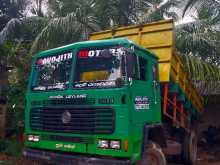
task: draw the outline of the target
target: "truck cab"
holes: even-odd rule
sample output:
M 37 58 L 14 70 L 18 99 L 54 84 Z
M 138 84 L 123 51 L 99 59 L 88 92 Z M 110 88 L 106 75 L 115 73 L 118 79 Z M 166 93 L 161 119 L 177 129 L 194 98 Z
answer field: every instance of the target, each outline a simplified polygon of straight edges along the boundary
M 25 123 L 25 135 L 26 135 L 24 155 L 30 158 L 40 159 L 50 162 L 67 164 L 84 162 L 96 164 L 136 164 L 141 158 L 148 138 L 146 136 L 146 127 L 154 125 L 155 126 L 161 125 L 162 120 L 161 109 L 161 101 L 160 86 L 158 74 L 158 59 L 154 54 L 128 40 L 123 38 L 98 41 L 90 41 L 77 43 L 41 52 L 34 57 L 31 74 L 26 96 Z

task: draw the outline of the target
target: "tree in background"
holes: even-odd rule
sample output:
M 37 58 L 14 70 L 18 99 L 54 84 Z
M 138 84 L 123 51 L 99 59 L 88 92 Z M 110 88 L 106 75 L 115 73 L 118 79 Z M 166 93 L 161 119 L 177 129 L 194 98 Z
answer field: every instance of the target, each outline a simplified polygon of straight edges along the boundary
M 192 14 L 194 18 L 193 22 L 183 24 L 176 26 L 176 30 L 177 50 L 180 51 L 185 62 L 186 68 L 187 68 L 194 83 L 200 91 L 202 93 L 205 95 L 210 94 L 216 94 L 220 93 L 220 57 L 220 2 L 217 0 L 188 0 L 183 2 L 184 4 L 182 8 L 182 16 Z
M 36 6 L 38 12 L 33 12 L 36 16 L 20 18 L 21 19 L 11 19 L 5 27 L 0 33 L 0 44 L 7 40 L 15 39 L 19 41 L 23 41 L 27 40 L 31 41 L 31 55 L 39 51 L 67 44 L 78 41 L 85 40 L 88 38 L 89 33 L 100 30 L 135 24 L 139 24 L 148 22 L 161 20 L 167 17 L 177 19 L 177 14 L 175 10 L 170 10 L 175 7 L 182 10 L 183 16 L 187 13 L 194 12 L 196 13 L 194 22 L 178 25 L 176 29 L 177 48 L 182 54 L 194 56 L 199 56 L 201 59 L 214 64 L 219 65 L 219 17 L 219 1 L 215 0 L 191 0 L 193 1 L 186 0 L 182 1 L 172 0 L 165 1 L 159 0 L 110 0 L 106 1 L 100 0 L 55 0 L 35 0 Z M 48 4 L 48 12 L 46 15 L 42 15 L 42 6 L 45 2 Z M 200 70 L 198 66 L 195 71 L 196 74 Z M 209 3 L 207 8 L 208 1 Z
M 216 0 L 192 0 L 187 2 L 186 6 L 183 10 L 183 16 L 187 13 L 191 13 L 193 11 L 195 21 L 177 26 L 177 46 L 178 50 L 182 52 L 184 54 L 192 54 L 198 56 L 199 56 L 204 60 L 211 63 L 216 65 L 220 65 L 220 44 L 219 40 L 220 34 L 220 2 Z
M 24 12 L 26 4 L 27 6 L 26 0 L 0 0 L 0 5 L 1 3 L 0 10 L 0 27 L 1 31 L 5 31 L 3 30 L 7 28 L 7 25 L 8 21 L 13 20 L 18 20 L 24 17 Z M 12 54 L 14 53 L 13 50 L 15 46 L 19 42 L 17 38 L 13 35 L 10 37 L 13 38 L 9 41 L 0 44 L 0 62 L 1 78 L 1 82 L 6 82 L 4 83 L 5 85 L 7 81 L 8 83 L 8 70 L 10 66 L 12 66 L 10 59 Z M 20 33 L 22 31 L 19 31 L 14 25 L 14 27 L 10 29 L 12 30 L 16 33 Z M 25 33 L 27 32 L 26 30 Z
M 43 0 L 35 0 L 35 7 L 32 8 L 32 13 L 40 17 L 43 17 L 44 15 L 42 10 Z
M 170 0 L 165 3 L 161 0 L 111 0 L 107 1 L 99 0 L 77 0 L 73 1 L 69 0 L 59 0 L 55 1 L 49 0 L 48 3 L 49 10 L 48 17 L 43 17 L 41 16 L 37 18 L 44 22 L 44 27 L 38 30 L 39 32 L 34 41 L 33 44 L 32 50 L 39 50 L 53 47 L 74 42 L 81 40 L 85 40 L 88 38 L 88 34 L 91 32 L 112 27 L 129 25 L 132 24 L 136 24 L 156 20 L 160 20 L 167 16 L 174 16 L 174 12 L 169 12 L 169 9 L 176 4 L 176 0 Z M 11 20 L 6 27 L 0 34 L 0 43 L 4 41 L 10 33 L 11 29 L 17 25 L 24 26 L 28 21 L 34 23 L 33 19 L 37 20 L 35 16 L 35 18 L 26 18 L 18 20 Z M 147 13 L 143 17 L 143 13 Z M 44 1 L 38 1 L 42 3 Z
M 21 18 L 23 17 L 23 13 L 25 9 L 26 4 L 26 0 L 0 0 L 0 30 L 2 30 L 10 19 L 15 18 Z
M 9 120 L 7 120 L 7 124 L 12 130 L 16 130 L 18 127 L 18 123 L 22 123 L 23 118 L 21 114 L 23 114 L 23 110 L 24 100 L 24 93 L 26 86 L 27 73 L 30 67 L 29 63 L 30 59 L 26 56 L 29 51 L 28 45 L 26 41 L 33 39 L 34 31 L 27 26 L 23 26 L 22 28 L 18 28 L 20 24 L 19 21 L 25 17 L 25 9 L 27 4 L 28 4 L 26 0 L 0 0 L 0 27 L 1 33 L 7 31 L 6 29 L 8 28 L 12 31 L 9 31 L 3 35 L 3 40 L 8 37 L 8 40 L 0 44 L 0 70 L 1 74 L 0 81 L 0 97 L 6 97 L 8 101 L 7 103 L 8 109 L 7 114 Z M 14 26 L 8 26 L 8 22 L 14 22 Z M 20 33 L 23 37 L 21 38 L 16 35 L 14 35 Z
M 47 11 L 46 12 L 47 8 L 47 4 L 48 0 L 26 0 L 27 3 L 26 8 L 26 14 L 30 16 L 30 15 L 34 16 L 43 17 L 46 15 Z

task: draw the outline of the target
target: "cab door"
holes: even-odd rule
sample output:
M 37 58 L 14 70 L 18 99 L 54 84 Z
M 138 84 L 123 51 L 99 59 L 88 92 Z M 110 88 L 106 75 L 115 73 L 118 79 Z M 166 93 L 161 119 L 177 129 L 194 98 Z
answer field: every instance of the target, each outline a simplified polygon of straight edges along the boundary
M 132 122 L 136 124 L 151 123 L 155 123 L 160 121 L 161 120 L 160 105 L 160 94 L 158 84 L 158 79 L 154 79 L 153 73 L 154 73 L 156 64 L 155 61 L 157 59 L 152 59 L 145 57 L 148 55 L 141 53 L 143 52 L 137 52 L 136 51 L 134 60 L 135 60 L 134 64 L 133 68 L 134 67 L 133 71 L 135 72 L 134 76 L 132 78 L 132 82 L 130 86 L 130 91 L 133 107 L 131 114 L 132 116 Z

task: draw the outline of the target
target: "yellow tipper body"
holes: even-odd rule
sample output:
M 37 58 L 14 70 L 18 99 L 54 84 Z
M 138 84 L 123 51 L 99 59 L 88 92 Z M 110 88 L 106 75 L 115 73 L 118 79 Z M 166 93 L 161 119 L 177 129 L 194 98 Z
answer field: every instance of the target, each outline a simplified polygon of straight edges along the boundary
M 197 110 L 197 111 L 202 112 L 203 110 L 203 104 L 201 96 L 197 92 L 188 76 L 187 72 L 186 72 L 182 63 L 176 52 L 175 45 L 174 28 L 174 24 L 172 20 L 167 20 L 165 21 L 160 21 L 142 25 L 134 26 L 122 27 L 115 29 L 98 32 L 91 34 L 89 39 L 92 40 L 108 39 L 115 38 L 123 37 L 128 39 L 141 46 L 149 50 L 155 54 L 159 59 L 159 77 L 161 83 L 166 83 L 171 81 L 177 83 Z

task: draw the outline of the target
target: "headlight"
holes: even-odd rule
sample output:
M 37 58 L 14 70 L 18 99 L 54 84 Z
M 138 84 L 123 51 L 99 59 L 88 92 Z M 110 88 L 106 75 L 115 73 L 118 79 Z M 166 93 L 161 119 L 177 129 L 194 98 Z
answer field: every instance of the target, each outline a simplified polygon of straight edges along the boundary
M 34 136 L 32 135 L 28 135 L 28 141 L 33 141 Z
M 101 148 L 109 148 L 109 141 L 107 140 L 99 140 L 98 143 L 98 147 Z
M 40 140 L 40 136 L 32 135 L 28 135 L 28 141 L 37 142 Z
M 110 148 L 119 150 L 120 148 L 120 141 L 117 141 L 113 140 L 115 141 L 110 141 Z
M 118 140 L 98 140 L 98 148 L 109 149 L 111 149 L 120 150 L 121 146 L 120 141 Z
M 33 140 L 34 142 L 38 142 L 40 140 L 39 136 L 34 136 Z

